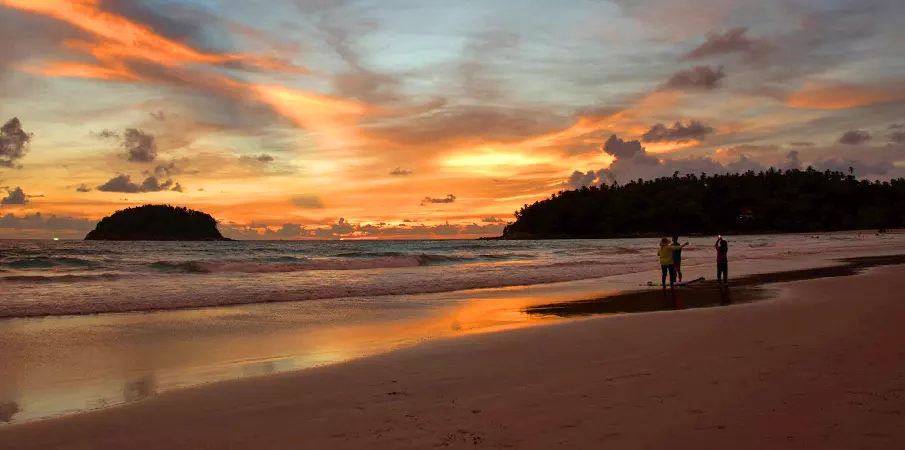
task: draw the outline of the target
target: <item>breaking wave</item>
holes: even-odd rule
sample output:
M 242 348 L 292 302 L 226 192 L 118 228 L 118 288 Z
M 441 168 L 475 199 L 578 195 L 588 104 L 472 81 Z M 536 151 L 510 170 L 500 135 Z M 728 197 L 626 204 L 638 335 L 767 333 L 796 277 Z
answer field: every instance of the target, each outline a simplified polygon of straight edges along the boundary
M 18 275 L 0 276 L 0 282 L 42 283 L 65 282 L 82 282 L 95 281 L 114 280 L 120 277 L 118 274 L 106 274 L 78 275 L 71 274 L 61 275 Z
M 34 256 L 36 257 L 5 258 L 7 259 L 0 261 L 0 266 L 3 266 L 15 269 L 44 269 L 62 267 L 83 268 L 96 266 L 97 262 L 78 258 L 66 257 Z
M 459 256 L 432 254 L 408 255 L 395 252 L 359 252 L 355 253 L 344 253 L 342 258 L 312 259 L 288 257 L 272 258 L 265 262 L 247 261 L 184 261 L 180 262 L 160 261 L 151 264 L 152 268 L 165 271 L 189 273 L 281 273 L 310 271 L 383 269 L 404 268 L 435 265 L 473 263 L 485 261 L 501 261 L 517 259 L 530 259 L 533 255 L 526 253 L 492 254 L 483 254 L 471 256 Z

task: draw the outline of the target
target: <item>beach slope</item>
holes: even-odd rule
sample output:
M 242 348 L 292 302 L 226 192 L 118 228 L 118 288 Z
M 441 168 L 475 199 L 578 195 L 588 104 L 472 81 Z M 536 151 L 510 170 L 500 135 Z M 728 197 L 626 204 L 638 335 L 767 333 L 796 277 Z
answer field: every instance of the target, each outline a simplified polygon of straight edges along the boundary
M 905 334 L 901 321 L 905 314 L 905 267 L 880 268 L 863 275 L 782 284 L 778 299 L 730 307 L 595 318 L 546 326 L 432 342 L 409 349 L 329 367 L 217 384 L 164 394 L 126 406 L 50 420 L 0 427 L 0 449 L 199 449 L 507 448 L 734 449 L 850 448 L 897 449 L 905 447 Z

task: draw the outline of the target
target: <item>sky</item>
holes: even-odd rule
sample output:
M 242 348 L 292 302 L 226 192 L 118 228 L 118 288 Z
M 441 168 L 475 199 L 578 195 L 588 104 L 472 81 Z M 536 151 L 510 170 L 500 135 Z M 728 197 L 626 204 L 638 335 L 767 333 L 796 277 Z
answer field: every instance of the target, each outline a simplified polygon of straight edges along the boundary
M 218 219 L 224 236 L 243 239 L 468 238 L 497 235 L 518 209 L 563 189 L 684 173 L 719 173 L 776 168 L 854 169 L 857 176 L 878 181 L 905 175 L 905 2 L 898 0 L 577 0 L 556 3 L 545 0 L 297 0 L 0 0 L 0 189 L 0 238 L 79 238 L 112 211 L 148 203 L 169 203 L 206 211 Z

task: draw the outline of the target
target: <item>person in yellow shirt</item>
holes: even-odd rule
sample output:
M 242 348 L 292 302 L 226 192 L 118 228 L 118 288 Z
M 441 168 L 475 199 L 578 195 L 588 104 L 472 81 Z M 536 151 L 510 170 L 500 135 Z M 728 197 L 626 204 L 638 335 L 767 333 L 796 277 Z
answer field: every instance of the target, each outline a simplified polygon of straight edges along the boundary
M 675 251 L 679 251 L 689 244 L 687 243 L 680 245 L 677 243 L 671 244 L 667 238 L 662 238 L 658 252 L 662 273 L 661 286 L 665 288 L 667 274 L 669 274 L 670 282 L 670 287 L 675 284 L 677 275 L 674 263 L 673 255 Z

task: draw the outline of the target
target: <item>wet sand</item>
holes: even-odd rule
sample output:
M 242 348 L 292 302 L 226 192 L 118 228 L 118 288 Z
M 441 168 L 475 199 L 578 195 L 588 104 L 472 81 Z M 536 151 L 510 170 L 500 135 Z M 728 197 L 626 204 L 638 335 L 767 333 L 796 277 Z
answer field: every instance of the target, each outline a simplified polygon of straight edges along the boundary
M 549 316 L 568 318 L 585 316 L 648 312 L 722 306 L 747 303 L 765 299 L 775 294 L 771 288 L 770 284 L 827 278 L 853 276 L 869 268 L 897 265 L 905 265 L 905 255 L 883 255 L 840 259 L 837 265 L 830 266 L 746 275 L 731 281 L 731 286 L 722 285 L 714 281 L 703 281 L 687 288 L 665 289 L 649 289 L 612 294 L 598 298 L 565 302 L 554 302 L 527 306 L 523 309 L 529 315 L 542 317 Z
M 729 307 L 599 317 L 502 332 L 435 341 L 395 352 L 327 367 L 216 384 L 158 395 L 132 404 L 74 416 L 0 427 L 0 448 L 130 449 L 261 448 L 596 448 L 747 449 L 778 448 L 902 448 L 905 443 L 905 336 L 900 323 L 905 314 L 905 267 L 878 268 L 861 275 L 777 284 L 769 288 L 779 298 Z

